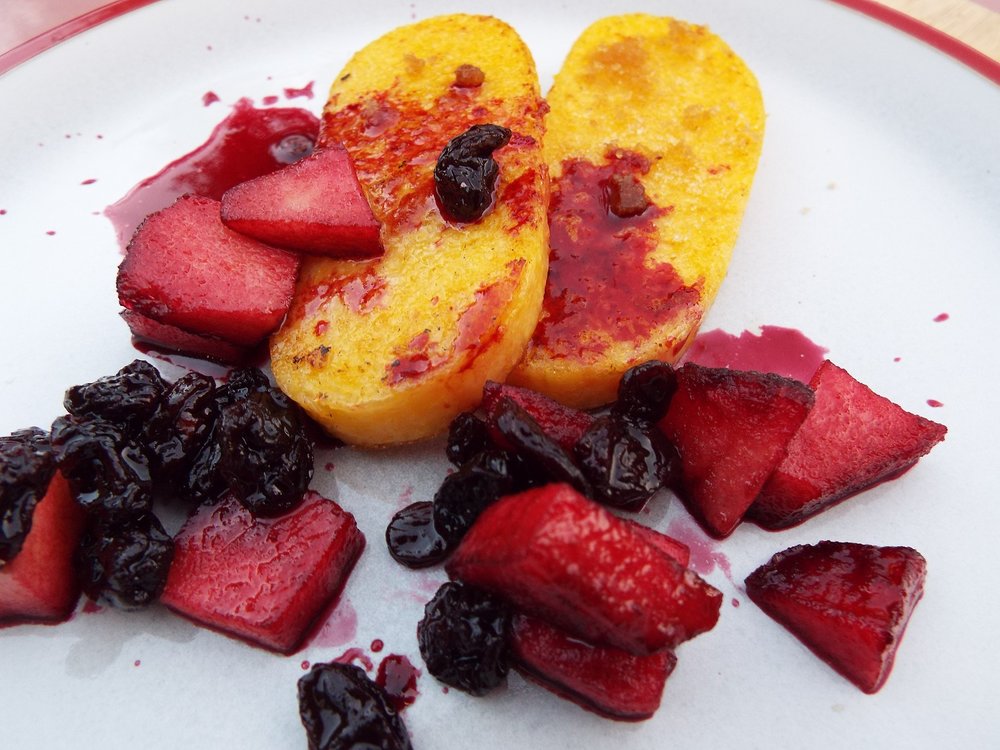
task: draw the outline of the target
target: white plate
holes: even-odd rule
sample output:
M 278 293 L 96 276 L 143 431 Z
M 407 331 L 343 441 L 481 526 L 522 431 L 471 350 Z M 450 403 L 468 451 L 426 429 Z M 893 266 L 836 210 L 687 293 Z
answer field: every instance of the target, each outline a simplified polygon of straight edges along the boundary
M 746 524 L 714 549 L 731 564 L 732 581 L 719 566 L 706 576 L 727 595 L 719 627 L 684 646 L 656 718 L 635 726 L 604 721 L 512 675 L 508 688 L 481 700 L 442 690 L 427 674 L 420 677 L 420 698 L 404 713 L 416 748 L 523 748 L 988 747 L 999 741 L 997 636 L 1000 606 L 993 590 L 1000 511 L 996 486 L 998 323 L 996 284 L 1000 276 L 1000 97 L 995 85 L 921 43 L 837 5 L 822 2 L 726 1 L 537 3 L 354 3 L 311 0 L 277 6 L 269 2 L 207 3 L 180 1 L 150 5 L 83 34 L 0 77 L 0 210 L 0 320 L 0 434 L 57 417 L 65 387 L 113 372 L 137 355 L 117 314 L 113 277 L 120 258 L 112 228 L 100 212 L 139 180 L 200 143 L 224 114 L 223 106 L 202 107 L 201 95 L 212 89 L 226 103 L 316 81 L 317 98 L 304 103 L 318 112 L 327 83 L 357 47 L 400 23 L 451 10 L 491 12 L 514 24 L 534 50 L 545 89 L 573 40 L 589 21 L 607 13 L 646 9 L 711 25 L 748 63 L 760 79 L 769 115 L 764 153 L 734 261 L 706 327 L 738 332 L 766 324 L 798 327 L 864 382 L 908 408 L 949 425 L 948 439 L 914 470 L 795 529 L 773 535 Z M 302 661 L 324 661 L 382 638 L 386 653 L 403 653 L 419 664 L 413 628 L 442 573 L 410 573 L 390 562 L 381 539 L 386 521 L 409 498 L 429 498 L 445 471 L 439 444 L 370 455 L 347 450 L 320 457 L 315 485 L 354 512 L 370 543 L 344 594 L 339 624 L 298 655 L 284 659 L 189 624 L 158 607 L 139 614 L 85 613 L 58 627 L 19 627 L 0 630 L 0 745 L 12 748 L 301 748 L 305 744 L 294 697 Z M 859 693 L 748 602 L 738 582 L 779 548 L 824 538 L 914 546 L 929 560 L 929 580 L 887 686 L 874 697 Z M 679 503 L 662 497 L 648 520 L 659 528 L 689 521 Z

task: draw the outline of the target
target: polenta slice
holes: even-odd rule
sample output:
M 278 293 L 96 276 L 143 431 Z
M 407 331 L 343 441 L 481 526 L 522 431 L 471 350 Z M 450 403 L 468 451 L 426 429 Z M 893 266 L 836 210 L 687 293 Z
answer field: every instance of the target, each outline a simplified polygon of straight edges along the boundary
M 371 445 L 413 441 L 442 431 L 456 414 L 477 404 L 486 379 L 502 380 L 520 358 L 539 317 L 547 269 L 547 175 L 542 155 L 543 109 L 533 57 L 513 29 L 492 17 L 449 14 L 394 30 L 357 52 L 334 82 L 323 117 L 319 146 L 342 143 L 350 153 L 376 217 L 381 221 L 385 256 L 366 262 L 310 258 L 305 261 L 287 321 L 271 341 L 272 368 L 279 386 L 333 434 L 351 443 Z M 511 129 L 510 143 L 493 153 L 501 169 L 492 208 L 480 221 L 462 224 L 444 219 L 434 197 L 433 170 L 444 145 L 473 125 L 490 123 Z
M 572 406 L 589 407 L 613 400 L 621 373 L 634 364 L 654 358 L 673 362 L 691 340 L 725 276 L 760 153 L 764 126 L 762 98 L 753 74 L 723 41 L 703 27 L 661 17 L 637 14 L 605 18 L 590 26 L 574 44 L 549 94 L 545 155 L 552 179 L 550 267 L 542 315 L 522 361 L 508 381 L 537 390 Z

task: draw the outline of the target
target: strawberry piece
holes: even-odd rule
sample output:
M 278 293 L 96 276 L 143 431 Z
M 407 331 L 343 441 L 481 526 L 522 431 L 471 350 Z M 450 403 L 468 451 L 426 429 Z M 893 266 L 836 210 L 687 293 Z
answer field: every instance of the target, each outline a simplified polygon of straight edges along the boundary
M 728 536 L 738 524 L 774 468 L 785 456 L 788 444 L 806 417 L 814 401 L 812 390 L 802 383 L 775 374 L 704 367 L 689 363 L 677 370 L 677 388 L 667 413 L 659 425 L 681 455 L 681 477 L 679 493 L 709 532 L 718 537 Z
M 542 618 L 591 643 L 618 647 L 634 654 L 646 654 L 670 648 L 714 627 L 720 613 L 721 593 L 665 555 L 628 524 L 565 484 L 552 484 L 506 497 L 486 509 L 473 525 L 445 567 L 451 577 L 505 597 L 521 611 Z
M 877 692 L 888 677 L 897 650 L 913 610 L 922 595 L 926 571 L 926 561 L 919 553 L 909 547 L 880 547 L 864 544 L 824 541 L 814 545 L 800 545 L 780 552 L 745 579 L 747 594 L 762 610 L 789 630 L 818 656 L 866 693 Z
M 244 364 L 250 357 L 250 350 L 212 336 L 187 332 L 175 326 L 159 322 L 132 310 L 124 309 L 120 314 L 130 328 L 133 337 L 137 340 L 165 350 L 210 360 L 224 364 Z
M 365 543 L 352 515 L 316 493 L 308 492 L 303 503 L 290 513 L 275 519 L 254 518 L 234 497 L 228 496 L 216 507 L 204 507 L 191 517 L 175 538 L 175 556 L 161 600 L 175 612 L 215 629 L 281 653 L 292 653 L 300 644 L 313 623 L 339 593 Z
M 686 569 L 690 561 L 690 548 L 684 543 L 658 531 L 628 518 L 621 518 L 621 520 L 631 525 L 632 529 L 648 543 L 656 548 L 662 553 Z
M 149 216 L 140 226 L 130 242 L 126 256 L 119 269 L 117 283 L 119 298 L 123 306 L 149 318 L 194 333 L 217 337 L 240 346 L 254 346 L 280 325 L 290 303 L 299 266 L 299 256 L 264 245 L 230 230 L 220 222 L 218 201 L 190 195 L 180 198 L 170 206 Z
M 63 621 L 71 614 L 79 598 L 80 586 L 73 565 L 73 557 L 83 529 L 85 513 L 75 501 L 63 476 L 57 472 L 50 481 L 47 491 L 34 508 L 31 520 L 31 529 L 17 555 L 0 568 L 0 623 L 6 625 L 26 622 Z
M 221 198 L 221 220 L 232 229 L 278 247 L 334 257 L 371 257 L 383 253 L 379 232 L 380 227 L 363 192 L 348 152 L 341 146 L 332 146 L 315 152 L 311 155 L 278 171 L 244 182 L 230 189 Z
M 658 710 L 666 680 L 676 665 L 676 655 L 668 650 L 644 656 L 634 655 L 616 648 L 596 646 L 579 640 L 537 618 L 519 614 L 513 618 L 510 634 L 511 655 L 519 671 L 548 689 L 586 709 L 608 718 L 625 721 L 638 721 L 650 718 Z
M 563 449 L 572 454 L 573 447 L 594 421 L 594 417 L 589 413 L 566 406 L 544 395 L 529 389 L 500 383 L 495 381 L 487 381 L 484 387 L 481 407 L 485 414 L 487 423 L 491 428 L 491 433 L 496 434 L 496 418 L 502 407 L 503 398 L 508 397 L 521 407 L 534 419 L 545 434 L 560 445 Z
M 780 529 L 794 526 L 830 506 L 869 487 L 902 474 L 945 437 L 947 427 L 906 411 L 886 398 L 876 394 L 845 371 L 827 360 L 822 363 L 810 383 L 816 394 L 815 405 L 790 443 L 787 456 L 775 469 L 747 513 L 747 517 L 765 528 Z

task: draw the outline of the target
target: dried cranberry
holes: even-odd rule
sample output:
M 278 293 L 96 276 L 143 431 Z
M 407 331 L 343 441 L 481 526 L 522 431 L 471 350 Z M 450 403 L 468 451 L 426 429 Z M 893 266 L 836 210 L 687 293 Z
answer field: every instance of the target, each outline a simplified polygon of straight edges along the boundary
M 530 472 L 524 460 L 518 456 L 499 449 L 489 449 L 478 454 L 461 466 L 459 470 L 447 476 L 434 497 L 434 525 L 437 531 L 451 548 L 455 547 L 482 512 L 489 506 L 504 496 L 528 488 Z
M 485 82 L 485 73 L 477 66 L 470 64 L 463 64 L 456 68 L 454 86 L 461 88 L 478 88 Z
M 421 501 L 407 506 L 394 515 L 386 529 L 386 542 L 391 556 L 399 563 L 410 568 L 422 568 L 436 564 L 446 558 L 450 550 L 448 545 L 435 528 L 433 502 Z
M 298 505 L 307 489 L 313 473 L 313 454 L 304 423 L 296 406 L 280 391 L 270 388 L 264 392 L 253 391 L 244 399 L 224 407 L 219 416 L 214 437 L 220 447 L 218 469 L 229 488 L 252 513 L 259 516 L 275 516 L 283 514 Z
M 147 444 L 154 478 L 158 481 L 177 481 L 182 479 L 193 463 L 201 448 L 211 436 L 216 416 L 216 389 L 214 379 L 192 371 L 178 379 L 163 396 L 157 408 L 144 429 L 144 438 Z
M 120 524 L 92 517 L 78 551 L 77 566 L 84 592 L 92 599 L 126 610 L 142 608 L 156 600 L 163 590 L 173 557 L 173 542 L 154 514 L 148 513 Z
M 638 510 L 660 489 L 672 483 L 679 470 L 680 460 L 676 448 L 666 439 L 655 425 L 647 422 L 635 422 L 613 414 L 596 420 L 574 447 L 575 458 L 594 490 L 594 499 L 613 507 L 629 510 Z
M 604 191 L 609 211 L 620 218 L 630 218 L 641 215 L 651 204 L 645 192 L 643 184 L 633 174 L 613 174 L 604 185 Z
M 153 365 L 141 360 L 135 360 L 114 375 L 104 377 L 90 383 L 72 387 L 67 390 L 64 401 L 65 408 L 72 415 L 80 417 L 97 417 L 119 425 L 125 432 L 140 428 L 145 420 L 153 413 L 168 386 Z
M 65 415 L 54 422 L 51 435 L 51 441 L 59 468 L 68 481 L 77 502 L 87 510 L 104 518 L 118 520 L 151 512 L 152 506 L 152 486 L 150 480 L 148 459 L 141 444 L 135 441 L 118 425 L 99 418 L 83 418 Z
M 462 412 L 450 422 L 446 450 L 446 455 L 454 466 L 460 466 L 491 445 L 488 427 L 484 421 L 471 412 Z
M 405 725 L 383 690 L 369 678 L 361 668 L 353 664 L 329 663 L 314 665 L 310 672 L 298 680 L 298 697 L 300 717 L 306 731 L 309 750 L 363 750 L 367 748 L 385 750 L 411 750 L 411 743 Z
M 505 682 L 509 667 L 507 639 L 512 615 L 506 603 L 476 588 L 457 582 L 449 582 L 442 585 L 426 607 L 424 617 L 417 626 L 419 648 L 429 672 L 441 682 L 474 695 L 482 695 Z
M 18 431 L 7 437 L 0 437 L 0 566 L 12 560 L 20 551 L 31 529 L 34 510 L 38 502 L 45 494 L 56 468 L 48 434 L 37 427 Z
M 618 396 L 613 409 L 629 418 L 652 422 L 658 422 L 665 415 L 677 386 L 676 373 L 671 365 L 663 361 L 651 360 L 626 370 L 619 383 Z
M 494 192 L 499 175 L 499 165 L 492 157 L 493 152 L 509 142 L 512 131 L 501 126 L 490 124 L 472 126 L 468 131 L 450 140 L 439 157 L 434 172 L 435 194 L 443 213 L 450 219 L 461 222 L 473 222 L 482 217 L 492 205 Z
M 577 466 L 572 456 L 553 439 L 546 434 L 528 412 L 509 397 L 505 396 L 498 401 L 493 423 L 501 442 L 514 453 L 522 458 L 540 475 L 541 479 L 551 482 L 566 482 L 588 497 L 592 497 L 592 490 L 586 477 Z

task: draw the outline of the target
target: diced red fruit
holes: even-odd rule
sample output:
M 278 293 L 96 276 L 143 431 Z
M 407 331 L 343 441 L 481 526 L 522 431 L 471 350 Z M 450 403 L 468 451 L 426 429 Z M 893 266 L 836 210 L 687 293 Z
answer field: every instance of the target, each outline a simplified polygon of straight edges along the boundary
M 676 656 L 670 649 L 641 657 L 612 647 L 597 646 L 581 641 L 537 618 L 519 614 L 513 618 L 510 636 L 511 655 L 518 669 L 543 686 L 585 708 L 608 718 L 625 721 L 638 721 L 650 718 L 659 707 L 665 682 L 676 665 Z
M 786 455 L 788 444 L 808 414 L 814 400 L 812 390 L 804 384 L 775 374 L 704 367 L 689 363 L 677 370 L 678 386 L 666 415 L 658 425 L 680 453 L 682 466 L 679 493 L 709 532 L 718 537 L 728 536 L 735 528 L 773 470 Z
M 71 614 L 79 598 L 80 586 L 73 564 L 73 556 L 83 530 L 84 513 L 74 500 L 65 479 L 57 472 L 49 484 L 48 490 L 35 507 L 30 531 L 17 555 L 0 569 L 0 625 L 11 625 L 26 622 L 63 621 Z
M 251 350 L 231 343 L 222 339 L 202 334 L 190 333 L 174 326 L 156 321 L 133 310 L 123 309 L 120 314 L 129 327 L 134 338 L 164 350 L 201 358 L 225 364 L 242 364 L 248 360 Z
M 865 386 L 844 370 L 828 361 L 823 361 L 810 383 L 816 394 L 815 406 L 789 444 L 788 454 L 772 473 L 746 516 L 765 528 L 780 529 L 794 526 L 837 502 L 883 481 L 899 476 L 946 436 L 947 427 L 908 412 Z
M 691 555 L 689 547 L 684 543 L 658 531 L 628 518 L 620 518 L 625 522 L 631 525 L 632 529 L 645 541 L 676 562 L 683 567 L 688 567 Z
M 221 196 L 221 219 L 229 228 L 266 243 L 291 250 L 336 257 L 370 257 L 383 253 L 379 232 L 380 227 L 363 192 L 349 154 L 342 146 L 336 145 L 315 152 L 311 155 L 280 170 L 237 185 Z
M 505 497 L 482 512 L 446 565 L 449 576 L 504 597 L 520 610 L 543 619 L 591 643 L 614 646 L 635 654 L 647 654 L 671 648 L 715 626 L 723 597 L 720 592 L 664 554 L 627 523 L 565 484 L 553 484 Z
M 125 307 L 153 320 L 193 333 L 220 338 L 240 346 L 254 346 L 279 326 L 290 304 L 300 261 L 298 256 L 263 244 L 230 230 L 220 221 L 218 200 L 188 195 L 180 198 L 172 205 L 147 217 L 133 236 L 118 273 L 117 285 L 120 302 Z
M 919 553 L 909 547 L 879 547 L 865 544 L 825 541 L 813 545 L 800 545 L 779 553 L 745 579 L 747 594 L 762 610 L 789 630 L 818 656 L 866 693 L 877 692 L 887 679 L 897 650 L 912 612 L 922 594 L 926 572 L 926 561 Z
M 188 520 L 175 539 L 175 556 L 161 601 L 177 613 L 215 629 L 281 653 L 292 653 L 302 642 L 312 626 L 339 593 L 365 543 L 352 515 L 314 492 L 309 492 L 301 505 L 290 513 L 275 519 L 255 518 L 231 495 L 215 507 L 204 507 Z
M 566 406 L 544 395 L 526 388 L 508 385 L 488 380 L 484 387 L 482 405 L 486 420 L 496 440 L 495 421 L 504 397 L 510 398 L 528 413 L 538 424 L 544 433 L 556 442 L 565 450 L 572 454 L 573 447 L 594 421 L 594 417 L 589 413 Z

